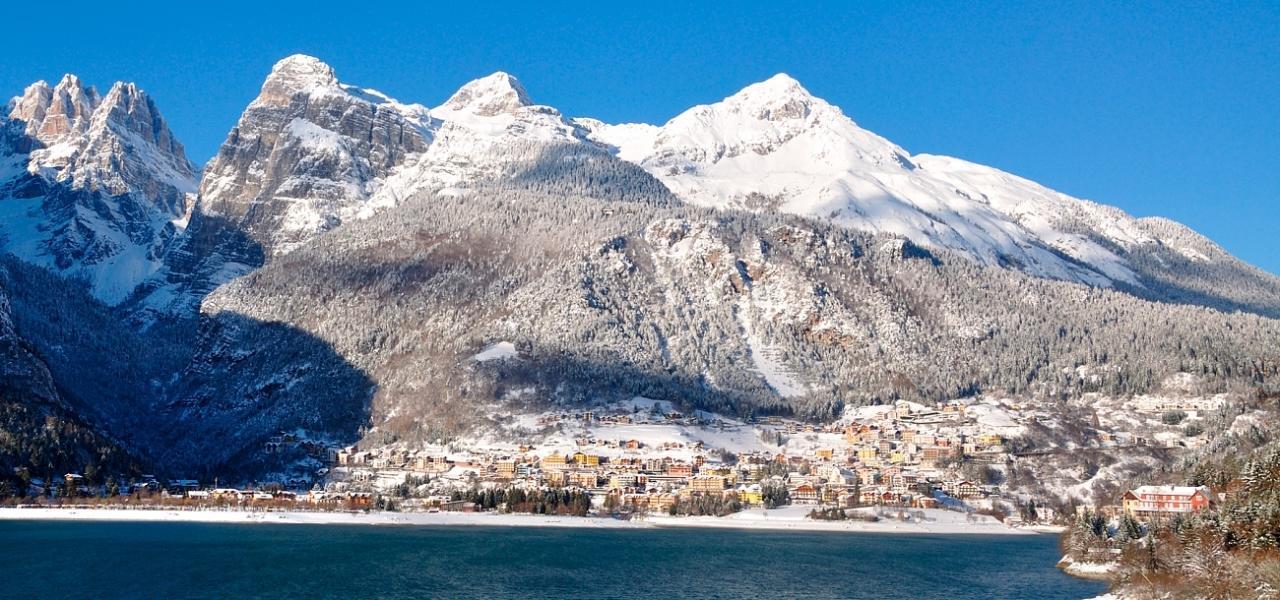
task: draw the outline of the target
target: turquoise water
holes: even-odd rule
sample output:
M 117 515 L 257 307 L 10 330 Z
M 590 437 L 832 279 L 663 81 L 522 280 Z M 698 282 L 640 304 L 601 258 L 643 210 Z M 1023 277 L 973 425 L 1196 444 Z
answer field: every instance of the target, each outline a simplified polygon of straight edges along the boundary
M 249 525 L 176 523 L 0 522 L 0 598 L 257 598 L 645 598 L 790 598 L 961 599 L 994 598 L 1079 599 L 1103 593 L 1103 585 L 1062 575 L 1053 565 L 1058 557 L 1055 536 L 936 536 L 700 530 L 615 530 L 460 527 Z

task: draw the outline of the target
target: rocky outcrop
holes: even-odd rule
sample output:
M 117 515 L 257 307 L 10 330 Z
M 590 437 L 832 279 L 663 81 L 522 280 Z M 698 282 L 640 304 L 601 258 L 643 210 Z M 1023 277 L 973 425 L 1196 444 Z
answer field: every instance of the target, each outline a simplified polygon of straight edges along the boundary
M 283 253 L 334 227 L 360 210 L 380 180 L 412 153 L 424 151 L 429 141 L 428 114 L 424 107 L 403 105 L 378 93 L 340 84 L 332 68 L 313 57 L 294 55 L 277 63 L 263 84 L 260 95 L 249 105 L 205 172 L 200 191 L 198 211 L 240 231 L 262 247 L 265 256 Z M 236 255 L 234 247 L 220 249 Z

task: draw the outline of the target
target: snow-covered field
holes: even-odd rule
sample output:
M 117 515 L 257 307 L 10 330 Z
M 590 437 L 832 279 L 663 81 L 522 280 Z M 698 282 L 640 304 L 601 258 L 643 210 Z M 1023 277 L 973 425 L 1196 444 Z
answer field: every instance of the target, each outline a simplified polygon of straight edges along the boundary
M 711 527 L 762 530 L 927 534 L 1034 534 L 1028 530 L 1008 527 L 989 517 L 978 516 L 976 522 L 969 522 L 963 514 L 939 510 L 926 510 L 923 522 L 902 522 L 883 520 L 873 523 L 858 521 L 813 521 L 805 517 L 811 507 L 790 506 L 778 509 L 745 511 L 726 517 L 682 517 L 650 516 L 643 520 L 624 521 L 607 518 L 443 512 L 439 513 L 256 512 L 232 510 L 182 510 L 7 508 L 0 509 L 0 520 L 120 521 L 157 522 L 330 524 L 453 526 L 585 527 L 594 528 Z

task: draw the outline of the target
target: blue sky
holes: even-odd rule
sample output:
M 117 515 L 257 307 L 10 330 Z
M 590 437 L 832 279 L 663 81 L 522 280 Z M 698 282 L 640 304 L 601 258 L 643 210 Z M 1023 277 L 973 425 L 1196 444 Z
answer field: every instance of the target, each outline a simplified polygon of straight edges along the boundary
M 536 101 L 556 106 L 571 116 L 660 123 L 692 105 L 714 101 L 778 72 L 790 73 L 815 94 L 840 106 L 857 122 L 914 152 L 949 154 L 1005 169 L 1073 195 L 1116 205 L 1136 215 L 1162 215 L 1184 222 L 1255 265 L 1280 273 L 1280 209 L 1280 3 L 1015 3 L 812 3 L 796 7 L 774 1 L 723 6 L 652 2 L 621 8 L 582 4 L 472 2 L 430 7 L 369 2 L 339 5 L 195 4 L 43 6 L 33 2 L 5 9 L 6 33 L 0 40 L 0 93 L 16 96 L 27 83 L 73 72 L 104 90 L 114 79 L 135 81 L 152 94 L 197 164 L 211 157 L 275 60 L 298 51 L 329 61 L 345 82 L 376 88 L 403 100 L 435 105 L 468 80 L 502 69 L 520 77 Z

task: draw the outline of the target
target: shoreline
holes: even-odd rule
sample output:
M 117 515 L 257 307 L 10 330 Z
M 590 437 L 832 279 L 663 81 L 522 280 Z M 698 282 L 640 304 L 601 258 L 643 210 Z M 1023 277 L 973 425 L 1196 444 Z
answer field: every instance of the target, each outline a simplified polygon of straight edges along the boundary
M 444 512 L 434 513 L 408 512 L 383 512 L 353 513 L 341 512 L 147 509 L 8 507 L 0 509 L 0 521 L 71 521 L 254 524 L 424 526 L 565 527 L 569 528 L 622 529 L 720 528 L 759 531 L 778 531 L 936 535 L 1037 535 L 1036 531 L 1026 528 L 1011 528 L 997 522 L 968 523 L 954 519 L 929 521 L 923 523 L 890 521 L 869 522 L 857 521 L 816 521 L 796 516 L 801 512 L 790 507 L 768 511 L 749 511 L 724 517 L 679 517 L 657 516 L 627 521 L 601 517 L 556 516 L 548 515 Z

